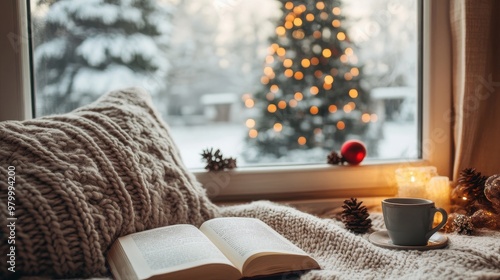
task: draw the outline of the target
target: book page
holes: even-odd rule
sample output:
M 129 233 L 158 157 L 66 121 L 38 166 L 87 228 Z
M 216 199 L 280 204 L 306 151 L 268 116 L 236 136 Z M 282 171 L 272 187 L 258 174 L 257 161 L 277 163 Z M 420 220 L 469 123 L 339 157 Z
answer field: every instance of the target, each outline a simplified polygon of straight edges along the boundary
M 217 245 L 236 266 L 241 272 L 246 259 L 257 253 L 268 252 L 272 252 L 290 254 L 307 255 L 304 251 L 299 248 L 275 231 L 265 223 L 257 219 L 249 218 L 218 218 L 207 221 L 199 229 Z
M 140 278 L 148 278 L 154 274 L 165 273 L 189 268 L 206 264 L 221 263 L 231 265 L 231 263 L 217 247 L 200 231 L 195 227 L 191 225 L 175 225 L 132 234 L 124 237 L 120 237 L 120 241 L 125 252 L 130 259 L 130 262 Z

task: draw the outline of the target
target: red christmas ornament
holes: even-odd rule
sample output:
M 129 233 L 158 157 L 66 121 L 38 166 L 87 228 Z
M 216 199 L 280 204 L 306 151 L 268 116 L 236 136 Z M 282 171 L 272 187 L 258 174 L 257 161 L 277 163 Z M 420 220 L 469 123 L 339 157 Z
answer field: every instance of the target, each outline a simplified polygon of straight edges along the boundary
M 362 141 L 355 140 L 349 140 L 344 143 L 341 148 L 340 152 L 343 159 L 350 164 L 355 165 L 356 165 L 362 162 L 366 155 L 366 148 Z

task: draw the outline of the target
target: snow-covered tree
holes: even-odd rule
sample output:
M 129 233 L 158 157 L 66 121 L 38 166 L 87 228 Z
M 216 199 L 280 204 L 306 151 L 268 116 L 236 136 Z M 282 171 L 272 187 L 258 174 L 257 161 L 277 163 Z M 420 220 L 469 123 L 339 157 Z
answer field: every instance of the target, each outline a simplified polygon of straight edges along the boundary
M 159 92 L 166 87 L 166 79 L 169 63 L 165 54 L 169 41 L 171 30 L 172 7 L 164 2 L 155 0 L 59 0 L 55 1 L 39 1 L 39 5 L 46 5 L 43 14 L 43 38 L 35 42 L 34 53 L 34 60 L 36 75 L 37 115 L 65 112 L 92 101 L 107 91 L 126 86 L 143 86 L 156 98 L 160 98 Z
M 236 96 L 244 92 L 251 91 L 255 85 L 255 77 L 260 76 L 262 60 L 266 54 L 261 52 L 267 47 L 267 38 L 275 25 L 268 20 L 277 10 L 277 1 L 269 0 L 236 1 L 212 0 L 171 0 L 175 5 L 176 10 L 172 22 L 173 26 L 172 41 L 169 51 L 169 60 L 172 66 L 168 76 L 169 115 L 181 115 L 185 113 L 200 114 L 202 110 L 201 96 L 212 93 L 230 93 Z
M 410 0 L 391 1 L 387 0 L 360 0 L 356 1 L 346 1 L 346 11 L 356 15 L 350 21 L 348 31 L 352 40 L 360 47 L 359 56 L 364 63 L 364 77 L 363 82 L 368 88 L 402 86 L 416 87 L 417 81 L 416 77 L 418 44 L 417 19 L 417 5 L 418 1 Z

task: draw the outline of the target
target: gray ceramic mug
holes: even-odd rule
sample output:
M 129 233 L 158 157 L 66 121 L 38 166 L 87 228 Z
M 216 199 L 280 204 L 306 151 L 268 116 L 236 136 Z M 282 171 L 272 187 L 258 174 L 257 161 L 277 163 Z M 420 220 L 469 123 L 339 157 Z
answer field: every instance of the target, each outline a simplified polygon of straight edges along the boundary
M 390 198 L 382 201 L 382 209 L 386 228 L 391 239 L 394 245 L 409 246 L 423 246 L 427 245 L 429 238 L 446 224 L 447 218 L 447 214 L 445 210 L 441 208 L 436 208 L 433 201 L 425 199 L 415 198 Z M 432 228 L 435 212 L 440 212 L 443 218 L 440 224 L 434 228 Z

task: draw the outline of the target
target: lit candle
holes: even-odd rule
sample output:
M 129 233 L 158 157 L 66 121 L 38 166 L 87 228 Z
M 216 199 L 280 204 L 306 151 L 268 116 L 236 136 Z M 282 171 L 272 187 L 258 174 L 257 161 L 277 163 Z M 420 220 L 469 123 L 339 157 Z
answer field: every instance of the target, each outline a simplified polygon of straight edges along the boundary
M 426 192 L 427 190 L 427 198 L 435 202 L 436 207 L 440 207 L 444 209 L 449 213 L 450 209 L 450 194 L 451 192 L 450 187 L 449 178 L 445 176 L 436 176 L 432 177 L 427 185 Z
M 433 166 L 426 166 L 422 167 L 416 167 L 400 168 L 395 171 L 396 179 L 398 186 L 398 197 L 408 197 L 427 198 L 427 192 L 426 187 L 431 178 L 437 175 L 437 169 Z

